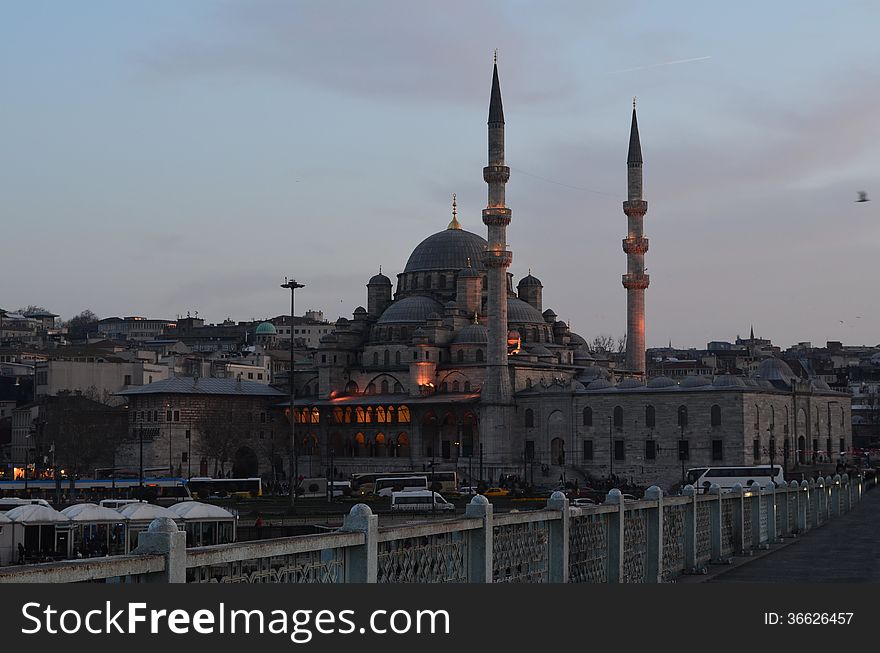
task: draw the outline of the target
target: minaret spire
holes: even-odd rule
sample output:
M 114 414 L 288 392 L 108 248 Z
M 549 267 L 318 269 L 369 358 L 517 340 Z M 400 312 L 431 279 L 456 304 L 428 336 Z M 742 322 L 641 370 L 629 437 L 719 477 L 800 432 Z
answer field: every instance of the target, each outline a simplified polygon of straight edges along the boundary
M 481 393 L 481 401 L 485 409 L 483 424 L 492 425 L 485 432 L 484 449 L 490 460 L 500 462 L 513 457 L 511 452 L 519 449 L 508 439 L 513 428 L 511 411 L 512 401 L 512 387 L 508 366 L 507 338 L 508 334 L 508 294 L 507 271 L 512 261 L 512 254 L 507 248 L 506 229 L 511 220 L 511 211 L 505 204 L 505 187 L 510 175 L 510 169 L 505 165 L 504 118 L 496 54 L 493 70 L 488 120 L 488 164 L 482 172 L 488 187 L 487 207 L 482 211 L 482 220 L 488 229 L 487 248 L 483 255 L 483 261 L 487 271 L 487 309 L 488 331 L 486 380 Z
M 648 239 L 643 237 L 643 220 L 647 210 L 647 202 L 643 200 L 642 156 L 636 111 L 636 101 L 633 97 L 633 109 L 627 161 L 627 191 L 628 199 L 623 204 L 623 209 L 628 219 L 628 229 L 627 236 L 623 241 L 623 249 L 627 256 L 627 272 L 623 277 L 622 282 L 627 291 L 627 322 L 626 367 L 631 371 L 644 375 L 646 370 L 645 353 L 645 314 L 644 293 L 650 282 L 649 276 L 645 272 L 644 257 L 648 249 Z

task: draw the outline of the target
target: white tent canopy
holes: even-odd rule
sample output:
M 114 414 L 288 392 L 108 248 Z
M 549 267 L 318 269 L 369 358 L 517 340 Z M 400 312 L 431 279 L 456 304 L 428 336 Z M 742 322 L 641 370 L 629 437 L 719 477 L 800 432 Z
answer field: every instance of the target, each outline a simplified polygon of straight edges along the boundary
M 31 504 L 20 506 L 11 510 L 5 514 L 10 521 L 24 525 L 70 524 L 70 520 L 67 516 L 47 506 Z
M 118 510 L 119 514 L 131 521 L 151 521 L 156 518 L 167 517 L 176 520 L 181 519 L 178 515 L 166 508 L 152 504 L 141 502 L 135 503 L 127 504 Z
M 65 515 L 74 522 L 101 523 L 119 523 L 127 521 L 128 518 L 124 516 L 118 511 L 91 503 L 83 503 L 70 506 L 60 512 Z
M 170 506 L 169 510 L 174 513 L 177 517 L 185 522 L 198 521 L 219 521 L 234 520 L 234 515 L 228 511 L 218 506 L 203 503 L 195 501 L 185 501 Z

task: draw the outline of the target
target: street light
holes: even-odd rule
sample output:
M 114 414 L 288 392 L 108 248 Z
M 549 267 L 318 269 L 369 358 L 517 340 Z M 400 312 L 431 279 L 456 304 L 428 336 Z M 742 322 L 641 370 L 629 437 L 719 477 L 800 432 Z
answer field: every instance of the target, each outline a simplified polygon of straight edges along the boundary
M 613 479 L 613 458 L 614 460 L 613 451 L 613 438 L 612 423 L 613 421 L 611 416 L 608 417 L 609 427 L 609 480 Z
M 294 403 L 295 397 L 294 378 L 294 330 L 293 326 L 295 313 L 295 290 L 305 286 L 285 276 L 285 283 L 281 284 L 282 288 L 289 289 L 291 297 L 290 328 L 289 371 L 288 376 L 290 412 L 290 442 L 291 448 L 289 465 L 290 469 L 289 498 L 290 507 L 295 509 L 296 503 L 296 485 L 298 481 L 298 455 L 295 436 L 295 414 Z

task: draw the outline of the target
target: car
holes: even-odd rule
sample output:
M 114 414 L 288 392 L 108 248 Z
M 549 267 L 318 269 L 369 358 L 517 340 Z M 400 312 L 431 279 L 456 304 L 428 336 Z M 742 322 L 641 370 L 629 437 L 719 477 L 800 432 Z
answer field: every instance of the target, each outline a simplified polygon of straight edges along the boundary
M 632 502 L 639 501 L 640 499 L 631 494 L 623 494 L 622 496 L 625 502 Z
M 573 498 L 570 503 L 571 507 L 587 507 L 597 505 L 596 501 L 592 499 L 586 498 Z
M 492 487 L 483 492 L 482 494 L 487 497 L 503 497 L 507 496 L 511 493 L 504 488 Z

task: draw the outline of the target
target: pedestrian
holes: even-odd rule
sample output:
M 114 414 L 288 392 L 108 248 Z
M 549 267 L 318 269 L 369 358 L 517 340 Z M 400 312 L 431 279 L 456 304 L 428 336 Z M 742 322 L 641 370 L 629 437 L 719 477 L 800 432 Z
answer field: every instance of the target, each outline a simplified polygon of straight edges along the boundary
M 256 531 L 256 535 L 257 539 L 262 539 L 262 535 L 263 531 L 264 521 L 260 513 L 258 511 L 255 521 L 254 526 Z

